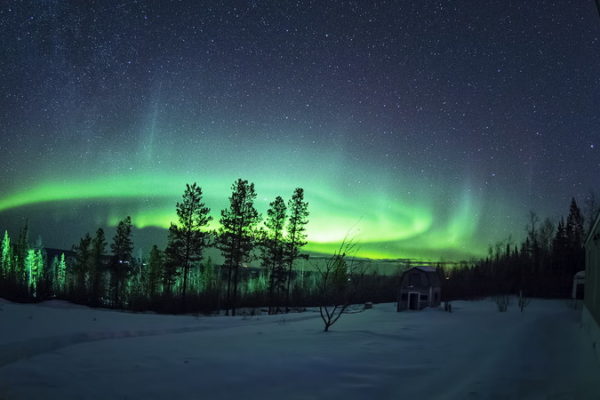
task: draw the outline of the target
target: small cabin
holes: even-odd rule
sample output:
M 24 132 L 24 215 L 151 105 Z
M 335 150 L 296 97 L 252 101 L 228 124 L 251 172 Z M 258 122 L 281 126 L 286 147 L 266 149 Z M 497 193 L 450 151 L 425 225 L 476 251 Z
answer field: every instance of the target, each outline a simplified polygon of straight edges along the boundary
M 431 267 L 414 267 L 405 271 L 401 277 L 400 287 L 397 304 L 397 311 L 410 310 L 420 310 L 426 307 L 436 307 L 440 305 L 441 299 L 441 280 L 437 270 Z

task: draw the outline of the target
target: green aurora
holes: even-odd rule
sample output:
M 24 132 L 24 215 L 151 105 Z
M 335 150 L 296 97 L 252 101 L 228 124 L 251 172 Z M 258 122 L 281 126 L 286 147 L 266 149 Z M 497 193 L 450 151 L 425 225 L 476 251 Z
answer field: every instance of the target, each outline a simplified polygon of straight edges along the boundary
M 117 8 L 91 2 L 12 2 L 3 15 L 2 102 L 0 109 L 0 228 L 15 237 L 27 218 L 33 244 L 39 235 L 45 246 L 69 249 L 86 233 L 104 227 L 109 239 L 116 222 L 129 215 L 133 218 L 136 250 L 145 254 L 153 243 L 162 248 L 186 183 L 198 182 L 217 225 L 221 209 L 227 206 L 231 185 L 238 177 L 256 183 L 257 208 L 263 215 L 277 194 L 289 199 L 296 187 L 303 187 L 309 205 L 308 250 L 326 254 L 336 250 L 345 237 L 357 242 L 357 255 L 377 259 L 464 260 L 487 255 L 489 245 L 521 240 L 530 210 L 555 223 L 566 214 L 572 196 L 582 206 L 591 189 L 598 192 L 599 153 L 598 132 L 598 20 L 596 11 L 587 1 L 570 7 L 550 1 L 541 9 L 537 2 L 495 2 L 479 8 L 466 3 L 442 9 L 422 1 L 374 6 L 369 2 L 318 2 L 246 2 L 234 13 L 229 2 L 207 8 L 203 2 L 122 2 Z
M 443 214 L 439 212 L 440 206 L 431 201 L 405 199 L 382 192 L 368 194 L 336 189 L 332 184 L 325 181 L 307 180 L 305 188 L 311 214 L 307 231 L 309 242 L 306 249 L 313 252 L 330 253 L 337 249 L 343 240 L 351 239 L 357 243 L 356 256 L 376 259 L 393 258 L 436 259 L 453 259 L 484 255 L 485 245 L 474 240 L 478 226 L 479 204 L 467 189 Z M 110 211 L 102 225 L 115 226 L 124 215 L 131 215 L 135 227 L 141 229 L 152 227 L 167 228 L 175 219 L 175 202 L 181 197 L 185 183 L 197 181 L 203 189 L 207 205 L 211 207 L 213 220 L 210 228 L 217 228 L 220 209 L 226 207 L 231 185 L 222 176 L 195 180 L 190 176 L 159 175 L 153 174 L 129 174 L 85 179 L 41 182 L 27 189 L 14 191 L 0 199 L 0 213 L 37 205 L 48 207 L 66 202 L 81 206 L 91 202 L 109 205 Z M 290 196 L 296 185 L 285 182 L 274 183 L 266 176 L 255 180 L 258 194 L 257 208 L 264 214 L 270 201 L 277 195 Z M 429 197 L 434 198 L 430 190 Z

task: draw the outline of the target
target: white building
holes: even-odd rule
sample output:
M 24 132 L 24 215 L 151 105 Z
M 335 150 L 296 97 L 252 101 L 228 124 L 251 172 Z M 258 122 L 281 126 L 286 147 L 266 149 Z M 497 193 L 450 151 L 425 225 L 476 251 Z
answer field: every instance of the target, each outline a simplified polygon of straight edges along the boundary
M 582 314 L 582 324 L 585 330 L 589 333 L 592 340 L 592 344 L 597 356 L 600 360 L 600 215 L 598 215 L 593 226 L 584 243 L 586 255 L 586 262 L 584 298 L 584 304 Z

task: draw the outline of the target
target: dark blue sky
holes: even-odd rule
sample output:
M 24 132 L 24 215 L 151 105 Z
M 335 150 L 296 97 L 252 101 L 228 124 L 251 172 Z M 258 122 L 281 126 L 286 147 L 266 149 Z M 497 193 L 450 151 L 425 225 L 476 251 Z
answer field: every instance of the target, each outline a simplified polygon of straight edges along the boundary
M 529 209 L 554 219 L 566 213 L 571 196 L 583 203 L 588 192 L 600 187 L 600 17 L 593 0 L 567 1 L 418 1 L 328 2 L 312 1 L 126 1 L 122 2 L 8 1 L 0 4 L 0 127 L 2 156 L 0 160 L 0 228 L 14 229 L 26 215 L 50 244 L 67 246 L 84 233 L 75 230 L 112 226 L 121 214 L 131 214 L 139 227 L 164 226 L 180 190 L 161 188 L 194 180 L 214 195 L 213 210 L 223 207 L 231 182 L 239 176 L 255 181 L 265 203 L 275 194 L 290 195 L 295 186 L 303 186 L 313 206 L 313 239 L 316 247 L 334 243 L 357 225 L 367 256 L 463 257 L 484 252 L 486 244 L 503 239 L 510 233 L 519 238 Z M 153 183 L 123 196 L 99 186 L 120 187 L 137 179 Z M 47 195 L 50 186 L 63 195 Z

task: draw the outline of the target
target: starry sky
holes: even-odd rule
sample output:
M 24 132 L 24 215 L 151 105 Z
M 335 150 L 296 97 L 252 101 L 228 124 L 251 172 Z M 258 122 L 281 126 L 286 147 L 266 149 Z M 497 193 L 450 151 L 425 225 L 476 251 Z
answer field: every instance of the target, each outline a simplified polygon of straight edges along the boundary
M 277 194 L 289 199 L 295 187 L 304 187 L 310 206 L 309 251 L 332 252 L 347 235 L 358 242 L 358 255 L 373 258 L 465 259 L 485 255 L 487 246 L 509 236 L 521 238 L 529 210 L 554 219 L 566 214 L 571 196 L 583 202 L 588 192 L 600 187 L 600 16 L 593 0 L 327 1 L 6 1 L 0 3 L 0 227 L 14 234 L 28 217 L 32 237 L 40 236 L 47 246 L 68 248 L 85 233 L 104 226 L 110 233 L 119 219 L 131 214 L 136 229 L 133 240 L 146 251 L 151 243 L 163 245 L 185 183 L 198 182 L 215 217 L 226 205 L 232 182 L 241 177 L 255 183 L 258 195 L 257 208 L 263 213 Z

